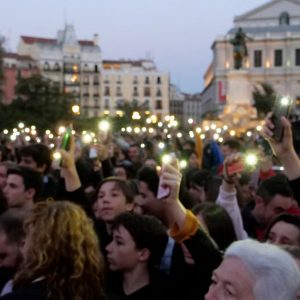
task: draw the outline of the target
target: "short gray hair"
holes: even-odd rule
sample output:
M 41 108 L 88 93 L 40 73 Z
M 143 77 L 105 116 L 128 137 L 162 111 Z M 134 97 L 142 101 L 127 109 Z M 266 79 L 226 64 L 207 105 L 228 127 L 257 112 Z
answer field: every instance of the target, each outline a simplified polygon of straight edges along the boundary
M 225 257 L 236 257 L 242 261 L 253 277 L 255 282 L 253 292 L 256 300 L 295 300 L 300 286 L 300 272 L 296 263 L 292 257 L 285 251 L 279 248 L 278 246 L 265 243 L 260 243 L 253 240 L 244 240 L 235 242 L 229 246 L 225 253 Z

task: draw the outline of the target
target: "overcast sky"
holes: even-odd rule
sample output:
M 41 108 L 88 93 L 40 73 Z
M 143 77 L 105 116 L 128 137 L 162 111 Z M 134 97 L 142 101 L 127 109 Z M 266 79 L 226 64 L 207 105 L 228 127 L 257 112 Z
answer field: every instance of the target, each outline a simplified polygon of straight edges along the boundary
M 267 0 L 116 0 L 20 0 L 1 1 L 0 26 L 0 34 L 6 36 L 8 49 L 15 52 L 20 35 L 25 35 L 54 38 L 58 30 L 63 28 L 65 23 L 74 25 L 78 39 L 92 39 L 94 32 L 99 34 L 100 44 L 103 59 L 116 59 L 123 58 L 128 59 L 153 58 L 159 70 L 170 72 L 171 82 L 179 86 L 182 91 L 193 93 L 203 91 L 203 76 L 212 58 L 211 45 L 215 38 L 226 33 L 233 25 L 233 18 L 268 2 Z

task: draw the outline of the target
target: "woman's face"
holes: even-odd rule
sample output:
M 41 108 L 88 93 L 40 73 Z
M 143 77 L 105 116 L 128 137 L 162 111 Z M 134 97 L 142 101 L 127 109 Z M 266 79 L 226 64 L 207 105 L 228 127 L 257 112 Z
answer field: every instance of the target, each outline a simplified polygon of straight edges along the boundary
M 96 216 L 100 219 L 106 222 L 110 222 L 114 220 L 115 217 L 121 213 L 133 210 L 133 203 L 127 203 L 125 195 L 121 189 L 117 187 L 116 182 L 112 181 L 108 181 L 108 182 L 103 183 L 98 193 L 96 208 L 97 211 Z
M 289 245 L 300 246 L 300 232 L 298 228 L 294 225 L 283 221 L 279 221 L 273 225 L 269 233 L 268 238 L 268 242 L 273 244 L 280 245 Z

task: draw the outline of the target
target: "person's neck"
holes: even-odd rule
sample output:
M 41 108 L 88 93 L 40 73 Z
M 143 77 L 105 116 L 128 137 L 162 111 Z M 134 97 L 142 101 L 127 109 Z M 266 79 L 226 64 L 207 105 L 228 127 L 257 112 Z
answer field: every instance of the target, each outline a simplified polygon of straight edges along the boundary
M 255 219 L 256 221 L 259 225 L 259 226 L 264 227 L 264 225 L 262 221 L 262 219 L 260 215 L 260 213 L 257 207 L 255 206 L 251 212 L 251 213 Z
M 150 283 L 150 277 L 148 269 L 146 264 L 142 264 L 144 265 L 139 265 L 134 268 L 134 270 L 129 271 L 123 274 L 123 288 L 125 295 L 129 295 L 133 293 L 142 288 Z

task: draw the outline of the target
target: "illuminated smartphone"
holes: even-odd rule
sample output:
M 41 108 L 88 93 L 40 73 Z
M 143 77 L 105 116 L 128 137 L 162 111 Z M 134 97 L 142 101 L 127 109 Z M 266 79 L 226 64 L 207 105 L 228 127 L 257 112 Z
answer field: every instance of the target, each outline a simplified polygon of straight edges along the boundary
M 89 152 L 89 157 L 90 159 L 94 159 L 98 157 L 97 149 L 94 147 L 90 147 Z
M 169 187 L 163 186 L 161 180 L 162 182 L 161 177 L 160 177 L 158 189 L 157 195 L 157 199 L 160 200 L 164 198 L 166 198 L 170 195 L 170 191 L 171 192 Z M 167 164 L 171 162 L 176 156 L 175 153 L 172 153 L 164 155 L 162 159 L 163 163 L 163 164 Z
M 292 104 L 292 99 L 288 97 L 284 96 L 286 97 L 281 97 L 276 99 L 272 113 L 272 117 L 271 119 L 274 125 L 273 134 L 272 138 L 277 142 L 281 142 L 283 137 L 283 127 L 281 121 L 281 117 L 285 117 L 288 118 L 289 116 Z
M 60 148 L 67 151 L 70 149 L 70 142 L 72 133 L 72 129 L 71 127 L 67 127 L 62 139 Z

